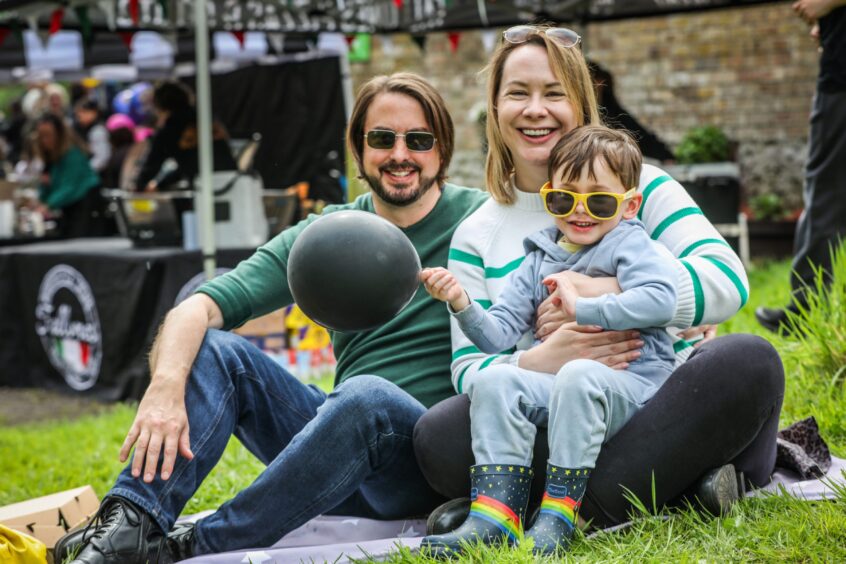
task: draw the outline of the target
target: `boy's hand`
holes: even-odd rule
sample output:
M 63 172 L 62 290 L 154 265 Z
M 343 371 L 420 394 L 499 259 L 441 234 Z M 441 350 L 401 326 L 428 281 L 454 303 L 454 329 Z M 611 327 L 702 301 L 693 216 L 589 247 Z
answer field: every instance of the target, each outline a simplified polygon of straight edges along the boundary
M 543 280 L 543 284 L 546 285 L 552 299 L 553 304 L 561 308 L 565 315 L 567 321 L 574 321 L 576 314 L 576 301 L 579 296 L 577 289 L 571 280 L 567 277 L 556 277 L 548 276 Z
M 457 312 L 466 308 L 469 304 L 469 299 L 458 281 L 447 269 L 440 267 L 426 268 L 421 271 L 420 279 L 428 293 L 434 298 L 441 301 L 448 302 L 451 308 Z

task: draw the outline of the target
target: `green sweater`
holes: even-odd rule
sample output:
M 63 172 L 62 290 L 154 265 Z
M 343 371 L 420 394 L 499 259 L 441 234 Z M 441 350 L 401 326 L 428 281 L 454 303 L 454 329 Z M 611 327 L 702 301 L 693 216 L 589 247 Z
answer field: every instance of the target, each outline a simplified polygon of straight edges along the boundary
M 88 192 L 99 184 L 99 177 L 91 167 L 87 158 L 78 147 L 71 147 L 60 159 L 51 165 L 49 171 L 50 183 L 39 185 L 39 199 L 50 208 L 56 210 L 65 208 L 83 199 Z
M 337 360 L 335 385 L 357 375 L 378 375 L 396 384 L 428 407 L 453 394 L 450 378 L 451 349 L 449 315 L 444 304 L 431 298 L 421 287 L 409 305 L 393 319 L 377 329 L 358 333 L 333 333 L 333 345 Z M 225 330 L 237 327 L 252 318 L 260 316 L 290 304 L 293 300 L 287 281 L 287 261 L 291 246 L 300 232 L 319 216 L 313 215 L 281 233 L 228 273 L 205 284 L 198 291 L 210 296 L 222 310 Z M 451 238 L 457 225 L 484 202 L 488 195 L 479 190 L 446 184 L 434 209 L 422 221 L 402 230 L 417 249 L 423 267 L 446 266 Z M 371 196 L 367 193 L 349 204 L 326 207 L 324 214 L 351 208 L 375 213 Z

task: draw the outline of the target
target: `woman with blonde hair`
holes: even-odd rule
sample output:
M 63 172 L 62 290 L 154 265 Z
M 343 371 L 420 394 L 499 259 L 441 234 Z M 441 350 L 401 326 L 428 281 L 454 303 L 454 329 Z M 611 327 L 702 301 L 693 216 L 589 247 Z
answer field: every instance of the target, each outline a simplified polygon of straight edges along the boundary
M 644 164 L 638 188 L 644 202 L 638 215 L 650 236 L 673 255 L 679 277 L 678 304 L 669 328 L 677 358 L 674 374 L 645 406 L 613 437 L 607 437 L 591 474 L 579 513 L 598 528 L 626 521 L 631 507 L 627 490 L 641 500 L 654 499 L 660 507 L 685 493 L 694 493 L 708 510 L 719 512 L 740 495 L 747 484 L 759 486 L 768 482 L 775 460 L 776 433 L 783 392 L 783 370 L 776 351 L 765 340 L 745 334 L 715 338 L 715 324 L 727 320 L 747 302 L 748 282 L 740 260 L 677 181 L 658 168 Z M 519 266 L 524 257 L 523 238 L 553 224 L 538 193 L 548 179 L 549 152 L 562 136 L 578 126 L 601 122 L 589 73 L 579 46 L 581 38 L 571 29 L 526 25 L 509 28 L 489 64 L 486 181 L 492 197 L 458 227 L 452 240 L 449 267 L 472 298 L 484 307 L 496 302 L 509 274 Z M 490 355 L 479 352 L 453 322 L 452 384 L 459 395 L 433 406 L 415 427 L 415 448 L 421 467 L 435 490 L 452 499 L 478 491 L 478 480 L 506 480 L 507 468 L 475 469 L 471 477 L 466 469 L 474 463 L 470 437 L 470 409 L 466 389 L 485 377 L 485 368 L 501 363 L 553 374 L 568 361 L 585 357 L 622 370 L 639 355 L 642 343 L 636 331 L 609 331 L 563 322 L 549 299 L 538 308 L 534 335 L 525 335 L 516 350 Z M 473 500 L 445 504 L 431 515 L 429 534 L 447 531 L 462 523 L 477 502 Z M 566 271 L 558 275 L 569 279 L 583 298 L 621 292 L 615 278 L 594 278 Z M 550 503 L 543 489 L 547 465 L 546 432 L 538 431 L 532 463 L 535 475 L 529 508 L 536 507 L 542 495 Z M 512 409 L 516 417 L 541 426 L 548 413 L 515 394 Z M 501 540 L 520 537 L 512 532 L 525 528 L 520 510 L 501 518 Z M 480 505 L 473 514 L 482 519 L 498 521 Z M 543 341 L 529 349 L 534 337 Z

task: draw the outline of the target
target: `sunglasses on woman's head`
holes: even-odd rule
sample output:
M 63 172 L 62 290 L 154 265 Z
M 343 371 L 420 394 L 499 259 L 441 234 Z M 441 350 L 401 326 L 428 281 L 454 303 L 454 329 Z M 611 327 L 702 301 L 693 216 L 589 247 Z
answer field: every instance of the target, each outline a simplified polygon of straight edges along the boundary
M 625 201 L 632 198 L 636 193 L 636 188 L 632 188 L 623 194 L 604 192 L 592 192 L 583 194 L 561 189 L 553 188 L 548 181 L 541 187 L 540 195 L 543 200 L 546 211 L 551 215 L 562 218 L 571 215 L 575 210 L 580 201 L 585 211 L 590 217 L 602 221 L 614 218 L 619 211 L 621 204 Z
M 573 30 L 566 28 L 554 28 L 538 27 L 530 25 L 520 25 L 509 28 L 503 32 L 503 38 L 510 43 L 515 44 L 519 44 L 528 41 L 531 36 L 543 34 L 552 39 L 564 47 L 569 48 L 575 47 L 581 41 L 581 37 Z
M 394 147 L 397 138 L 404 138 L 405 143 L 408 150 L 414 152 L 426 152 L 432 150 L 436 141 L 434 134 L 423 131 L 414 131 L 400 134 L 390 130 L 375 129 L 367 132 L 364 136 L 367 142 L 368 146 L 374 149 L 390 149 Z

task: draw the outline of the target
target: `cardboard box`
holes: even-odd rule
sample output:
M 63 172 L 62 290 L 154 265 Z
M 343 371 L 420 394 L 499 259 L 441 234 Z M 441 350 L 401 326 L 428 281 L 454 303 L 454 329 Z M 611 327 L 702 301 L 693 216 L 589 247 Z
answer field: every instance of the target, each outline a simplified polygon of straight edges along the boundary
M 0 508 L 0 523 L 8 527 L 32 536 L 45 543 L 48 548 L 52 548 L 59 539 L 69 531 L 85 524 L 92 518 L 99 508 L 99 500 L 91 485 L 77 488 L 5 506 Z
M 0 201 L 9 201 L 13 200 L 15 191 L 18 187 L 17 184 L 6 180 L 0 179 Z

